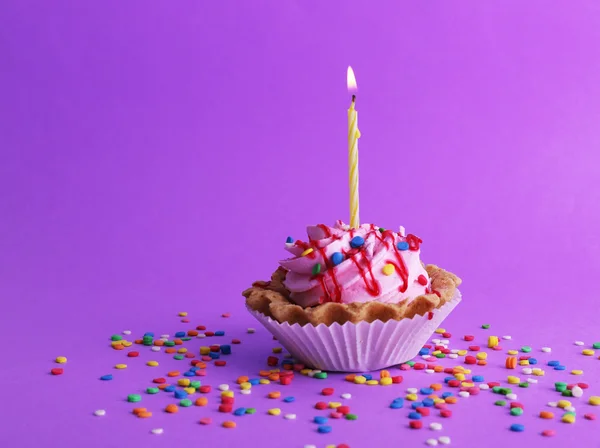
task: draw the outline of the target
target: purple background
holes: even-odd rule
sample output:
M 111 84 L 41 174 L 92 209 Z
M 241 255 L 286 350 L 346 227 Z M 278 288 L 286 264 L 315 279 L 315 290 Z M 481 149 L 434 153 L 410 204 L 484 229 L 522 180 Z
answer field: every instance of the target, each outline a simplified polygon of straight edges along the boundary
M 465 301 L 447 323 L 457 336 L 486 321 L 533 347 L 549 345 L 582 364 L 572 340 L 598 340 L 596 279 L 599 273 L 600 163 L 600 5 L 593 1 L 401 2 L 316 1 L 178 2 L 117 1 L 87 2 L 14 0 L 0 4 L 0 328 L 5 341 L 1 363 L 0 446 L 31 447 L 52 439 L 56 446 L 168 446 L 177 441 L 242 441 L 255 429 L 257 447 L 277 437 L 292 431 L 299 443 L 349 443 L 353 448 L 369 446 L 370 436 L 382 443 L 426 439 L 426 435 L 393 428 L 388 413 L 377 414 L 374 395 L 387 401 L 390 391 L 352 388 L 363 414 L 378 416 L 327 436 L 315 435 L 311 426 L 297 420 L 294 431 L 263 416 L 233 431 L 199 427 L 181 417 L 142 423 L 114 409 L 100 422 L 89 415 L 105 397 L 121 397 L 140 385 L 133 367 L 126 371 L 132 381 L 102 389 L 96 379 L 121 358 L 105 346 L 106 336 L 124 329 L 173 333 L 179 326 L 175 313 L 187 309 L 195 322 L 221 325 L 220 312 L 232 311 L 227 332 L 240 337 L 251 323 L 239 293 L 254 280 L 267 277 L 284 254 L 281 246 L 287 234 L 302 238 L 305 225 L 348 218 L 345 69 L 352 64 L 359 84 L 361 219 L 387 227 L 404 226 L 424 239 L 423 258 L 460 274 Z M 506 431 L 507 420 L 491 425 L 488 400 L 473 401 L 451 423 L 454 446 L 472 446 L 477 436 L 492 435 L 498 443 L 518 439 Z M 271 346 L 263 331 L 237 357 L 231 373 L 213 381 L 231 382 L 237 375 L 262 368 Z M 598 425 L 581 423 L 567 429 L 569 435 L 545 441 L 548 446 L 598 439 Z M 70 357 L 66 375 L 56 378 L 45 375 L 58 355 Z M 297 397 L 322 387 L 306 379 L 295 386 Z M 586 374 L 600 373 L 600 361 L 585 358 Z M 539 436 L 532 430 L 517 440 L 539 443 Z M 161 437 L 146 435 L 148 427 L 165 427 Z

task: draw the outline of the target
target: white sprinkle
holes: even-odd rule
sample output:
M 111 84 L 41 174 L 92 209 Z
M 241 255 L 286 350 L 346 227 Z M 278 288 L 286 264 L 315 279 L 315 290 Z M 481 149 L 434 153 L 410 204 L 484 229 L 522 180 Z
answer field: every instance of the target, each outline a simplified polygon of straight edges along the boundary
M 522 369 L 522 373 L 528 375 L 532 374 L 532 368 L 526 367 Z
M 501 337 L 505 340 L 510 340 L 513 338 L 509 335 L 505 335 L 507 336 L 503 336 Z
M 152 346 L 151 349 L 151 351 L 157 352 L 161 350 L 161 347 L 159 346 Z
M 568 412 L 574 412 L 576 411 L 575 407 L 571 406 L 567 406 L 569 407 L 565 407 L 564 410 Z
M 252 394 L 251 393 L 251 389 L 243 389 L 239 391 L 241 392 L 239 393 L 246 395 Z
M 443 437 L 439 437 L 439 442 L 442 444 L 447 445 L 451 443 L 451 441 L 450 437 L 446 436 L 441 436 Z
M 317 448 L 317 446 L 312 444 L 308 444 L 303 446 L 305 447 L 303 448 Z
M 228 391 L 229 389 L 229 385 L 227 384 L 222 384 L 218 386 L 219 390 L 224 391 Z
M 444 339 L 440 341 L 442 345 L 447 345 L 451 342 L 447 339 Z
M 530 377 L 526 379 L 527 382 L 533 384 L 537 384 L 538 382 L 538 380 L 534 378 Z
M 467 391 L 461 391 L 457 394 L 461 397 L 466 398 L 470 396 L 470 393 Z
M 556 407 L 558 406 L 557 402 L 548 402 L 547 405 L 551 407 Z
M 416 394 L 418 391 L 418 389 L 416 388 L 409 388 L 405 391 L 409 394 Z
M 160 338 L 161 341 L 166 342 L 170 339 L 167 338 Z
M 427 445 L 432 446 L 436 446 L 438 445 L 438 441 L 435 439 L 428 439 L 426 442 Z
M 151 430 L 152 433 L 158 435 L 162 434 L 164 432 L 163 428 L 156 428 Z
M 479 389 L 484 390 L 488 390 L 490 388 L 488 384 L 486 383 L 482 383 L 478 385 Z
M 433 422 L 432 424 L 431 422 L 429 426 L 431 430 L 440 430 L 442 429 L 442 425 L 441 423 Z
M 343 393 L 342 395 L 341 393 L 341 398 L 346 399 L 350 399 L 352 395 L 349 393 Z
M 404 237 L 406 236 L 405 229 L 403 226 L 399 226 L 399 232 L 397 232 L 401 235 L 400 236 Z
M 433 369 L 425 369 L 425 373 L 431 374 L 435 373 L 435 370 Z
M 551 352 L 551 348 L 549 347 L 542 347 L 541 351 L 546 353 L 550 353 Z
M 515 400 L 517 399 L 517 395 L 513 393 L 510 393 L 506 395 L 506 398 L 509 400 Z
M 285 414 L 285 419 L 291 420 L 295 420 L 296 418 L 296 414 Z
M 571 390 L 572 396 L 578 398 L 582 396 L 583 396 L 583 390 L 582 388 L 578 386 L 574 386 Z
M 439 340 L 441 339 L 433 339 L 432 342 L 433 344 L 438 345 L 439 345 L 441 341 Z
M 124 330 L 123 333 L 125 335 L 130 335 L 131 333 L 131 331 L 129 330 Z
M 425 354 L 427 355 L 422 355 L 421 358 L 425 360 L 426 360 L 432 357 L 430 356 L 432 355 L 429 355 Z
M 164 334 L 160 336 L 161 339 L 165 339 L 169 340 L 167 339 L 171 336 L 168 334 Z
M 247 333 L 252 334 L 256 332 L 257 331 L 253 328 L 248 328 L 247 331 Z
M 458 358 L 458 354 L 456 353 L 452 353 L 447 356 L 451 359 L 455 359 Z
M 452 349 L 451 352 L 453 354 L 458 354 L 459 350 L 457 349 Z
M 94 415 L 97 416 L 104 416 L 106 413 L 106 411 L 101 409 L 99 410 L 94 411 Z
M 197 338 L 203 339 L 201 338 L 206 338 L 206 335 L 204 333 L 199 333 L 197 336 Z
M 584 344 L 584 342 L 580 341 L 576 341 L 573 343 L 577 346 L 583 346 Z

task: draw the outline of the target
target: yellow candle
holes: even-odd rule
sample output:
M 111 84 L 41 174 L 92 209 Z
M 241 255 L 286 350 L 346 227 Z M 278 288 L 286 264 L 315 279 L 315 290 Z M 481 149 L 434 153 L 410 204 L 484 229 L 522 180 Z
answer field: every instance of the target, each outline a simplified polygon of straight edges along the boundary
M 356 97 L 353 93 L 351 105 L 348 111 L 348 150 L 349 172 L 350 223 L 350 228 L 358 228 L 360 225 L 359 213 L 358 168 L 358 140 L 360 137 L 360 132 L 357 125 L 357 112 L 355 108 L 355 103 Z M 352 68 L 348 66 L 347 77 L 347 83 L 348 91 L 352 92 L 356 91 L 357 86 L 355 77 Z

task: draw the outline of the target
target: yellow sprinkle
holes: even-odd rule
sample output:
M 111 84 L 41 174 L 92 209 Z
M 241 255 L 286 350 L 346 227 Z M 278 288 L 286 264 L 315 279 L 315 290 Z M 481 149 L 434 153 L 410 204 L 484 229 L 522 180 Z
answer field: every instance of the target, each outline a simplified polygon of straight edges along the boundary
M 434 356 L 438 354 L 442 352 L 440 350 L 436 350 L 431 353 L 433 357 Z
M 406 400 L 411 401 L 416 401 L 418 398 L 419 397 L 415 394 L 407 394 L 406 396 Z
M 460 356 L 464 356 L 469 352 L 466 350 L 460 350 L 456 353 Z
M 273 353 L 278 354 L 282 352 L 282 348 L 280 347 L 274 347 L 272 350 Z
M 600 396 L 590 396 L 588 402 L 590 405 L 599 406 L 600 406 Z
M 307 374 L 311 372 L 311 369 L 303 369 L 299 372 L 303 375 L 309 375 Z
M 378 385 L 379 383 L 379 381 L 377 380 L 372 380 L 374 379 L 366 381 L 366 384 L 369 385 Z
M 328 445 L 324 448 L 336 448 L 336 445 Z
M 455 371 L 459 371 L 464 373 L 465 369 L 462 365 L 458 365 L 454 367 L 454 369 Z M 465 354 L 467 353 L 465 349 Z
M 329 402 L 329 408 L 334 409 L 338 408 L 338 407 L 342 406 L 342 403 L 338 402 Z
M 465 374 L 461 373 L 457 373 L 454 375 L 457 380 L 461 381 L 465 380 Z
M 67 358 L 63 356 L 60 356 L 55 359 L 55 361 L 56 363 L 63 364 L 67 362 Z
M 574 423 L 575 421 L 575 416 L 572 414 L 566 414 L 562 416 L 561 420 L 565 423 Z
M 125 364 L 119 364 L 115 365 L 115 368 L 118 369 L 123 369 L 127 368 L 127 365 Z
M 268 410 L 268 414 L 271 415 L 277 416 L 281 414 L 281 410 L 278 408 L 273 408 Z
M 186 351 L 188 351 L 187 348 L 181 347 L 183 348 L 180 348 L 176 351 L 181 354 L 188 352 Z
M 479 360 L 483 360 L 487 359 L 487 355 L 488 356 L 486 352 L 480 352 L 476 354 L 476 358 Z
M 439 328 L 435 330 L 435 333 L 440 334 L 442 334 L 446 332 L 446 330 L 442 328 Z
M 357 384 L 365 384 L 367 380 L 366 379 L 364 376 L 358 375 L 356 377 L 355 375 L 354 382 Z
M 572 369 L 571 374 L 576 375 L 582 375 L 584 373 L 583 370 L 581 370 L 575 369 L 577 370 L 573 370 Z
M 177 382 L 178 386 L 185 387 L 186 387 L 190 385 L 190 380 L 186 378 L 184 379 L 179 379 Z
M 535 371 L 532 371 L 532 373 L 536 376 L 543 376 L 545 375 L 545 371 L 540 369 L 539 369 Z
M 301 257 L 303 257 L 313 252 L 313 248 L 309 248 L 307 249 L 301 253 Z
M 529 361 L 527 360 L 520 360 L 518 365 L 525 366 L 529 365 Z
M 567 400 L 560 400 L 557 402 L 557 406 L 560 408 L 564 408 L 569 407 L 571 406 L 571 402 Z
M 250 382 L 244 382 L 240 384 L 240 388 L 243 390 L 251 389 L 252 385 Z
M 270 381 L 268 379 L 262 378 L 260 379 L 259 380 L 259 384 L 264 384 L 262 385 L 270 384 Z
M 133 343 L 129 341 L 123 340 L 121 342 L 124 347 L 130 347 Z
M 463 373 L 466 375 L 470 374 L 471 372 L 471 370 L 469 369 L 463 369 Z
M 515 376 L 508 376 L 507 378 L 507 382 L 510 384 L 519 384 L 521 379 Z
M 389 377 L 388 377 L 381 378 L 380 383 L 380 384 L 385 386 L 390 385 L 393 383 L 392 379 Z
M 434 401 L 435 404 L 440 403 L 444 403 L 445 401 L 444 399 L 440 398 L 435 398 Z
M 111 346 L 123 345 L 123 340 L 119 340 L 121 341 L 111 341 Z
M 389 378 L 390 376 L 390 372 L 386 370 L 382 370 L 380 373 L 380 378 Z
M 177 314 L 181 317 L 185 317 L 189 314 L 186 312 L 180 312 Z
M 208 355 L 210 352 L 210 347 L 205 346 L 201 346 L 200 349 L 200 354 L 203 355 Z
M 489 336 L 488 339 L 488 347 L 491 348 L 495 347 L 498 345 L 499 341 L 498 337 L 496 336 Z
M 507 354 L 508 353 L 510 355 L 517 355 L 519 352 L 516 350 L 508 350 Z
M 476 385 L 472 382 L 466 381 L 464 381 L 461 383 L 462 387 L 473 387 Z
M 234 397 L 234 392 L 230 390 L 226 391 L 222 391 L 220 396 L 223 397 Z
M 280 369 L 272 369 L 271 368 L 270 373 L 279 373 L 280 371 Z
M 154 367 L 158 366 L 160 364 L 156 361 L 149 361 L 145 364 L 147 364 L 147 366 Z
M 393 264 L 389 264 L 389 263 L 385 265 L 384 266 L 382 269 L 384 275 L 388 276 L 392 275 L 395 271 L 395 268 Z
M 584 349 L 582 352 L 583 355 L 588 356 L 593 356 L 595 353 L 595 351 L 591 349 Z
M 190 395 L 194 394 L 196 391 L 196 389 L 192 387 L 187 387 L 183 389 L 185 391 Z

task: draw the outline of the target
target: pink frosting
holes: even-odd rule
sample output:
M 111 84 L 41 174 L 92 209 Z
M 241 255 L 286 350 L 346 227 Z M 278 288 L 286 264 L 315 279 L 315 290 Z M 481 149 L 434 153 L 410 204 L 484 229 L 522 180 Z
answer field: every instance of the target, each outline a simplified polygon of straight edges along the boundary
M 295 256 L 279 262 L 288 271 L 284 284 L 291 291 L 290 300 L 304 308 L 327 302 L 346 303 L 376 301 L 387 303 L 397 303 L 406 299 L 413 299 L 422 294 L 431 292 L 429 276 L 420 261 L 420 239 L 413 235 L 384 230 L 372 224 L 364 224 L 356 229 L 352 229 L 338 220 L 333 228 L 323 225 L 309 226 L 307 230 L 309 242 L 298 241 L 286 244 L 286 249 Z M 358 247 L 352 247 L 351 242 L 360 243 L 360 238 L 352 240 L 356 237 L 360 237 L 365 241 Z M 335 256 L 339 264 L 334 265 Z

